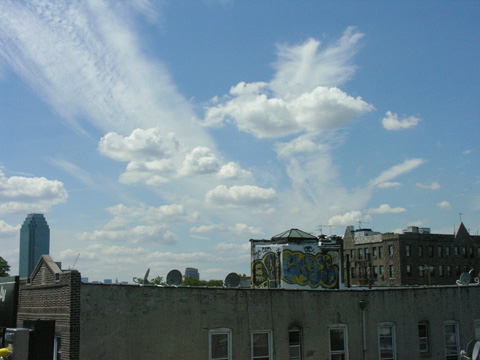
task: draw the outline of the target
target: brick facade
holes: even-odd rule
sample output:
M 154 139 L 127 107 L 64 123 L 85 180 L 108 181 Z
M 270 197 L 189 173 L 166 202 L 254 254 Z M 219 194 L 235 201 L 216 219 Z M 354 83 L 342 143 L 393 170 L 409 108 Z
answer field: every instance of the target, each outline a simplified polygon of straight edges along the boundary
M 366 286 L 441 285 L 454 285 L 462 273 L 472 271 L 476 278 L 480 271 L 480 236 L 473 236 L 469 234 L 465 226 L 461 223 L 455 235 L 414 232 L 374 234 L 366 236 L 359 236 L 351 228 L 347 228 L 343 240 L 345 256 L 344 266 L 348 273 L 351 285 Z M 430 270 L 425 270 L 426 266 Z
M 79 360 L 80 326 L 80 296 L 81 282 L 80 273 L 75 270 L 62 271 L 54 261 L 47 255 L 43 255 L 29 279 L 21 279 L 20 285 L 17 321 L 17 327 L 23 327 L 23 320 L 28 319 L 50 319 L 55 320 L 55 328 L 56 336 L 61 336 L 61 345 L 62 359 L 73 360 Z

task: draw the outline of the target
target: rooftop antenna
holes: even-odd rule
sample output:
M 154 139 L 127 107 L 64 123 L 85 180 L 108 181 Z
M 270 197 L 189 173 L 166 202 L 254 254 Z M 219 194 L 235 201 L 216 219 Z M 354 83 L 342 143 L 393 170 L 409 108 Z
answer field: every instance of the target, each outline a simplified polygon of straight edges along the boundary
M 73 264 L 70 268 L 70 270 L 73 270 L 79 258 L 80 254 L 81 253 L 78 253 Z
M 332 236 L 331 231 L 332 226 L 335 226 L 333 225 L 319 225 L 319 229 L 322 236 L 323 235 L 323 231 L 322 230 L 324 226 L 327 227 L 329 227 L 330 236 L 331 234 Z

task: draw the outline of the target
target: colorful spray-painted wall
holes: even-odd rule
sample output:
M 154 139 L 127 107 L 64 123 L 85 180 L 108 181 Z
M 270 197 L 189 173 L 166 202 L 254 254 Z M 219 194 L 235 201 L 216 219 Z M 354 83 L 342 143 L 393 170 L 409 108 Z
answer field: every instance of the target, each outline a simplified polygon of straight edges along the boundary
M 341 278 L 339 270 L 340 258 L 339 260 L 340 248 L 321 248 L 320 246 L 312 244 L 305 246 L 297 244 L 291 245 L 286 244 L 265 246 L 267 245 L 252 244 L 252 286 L 259 288 L 281 288 L 304 289 L 330 289 L 339 288 Z

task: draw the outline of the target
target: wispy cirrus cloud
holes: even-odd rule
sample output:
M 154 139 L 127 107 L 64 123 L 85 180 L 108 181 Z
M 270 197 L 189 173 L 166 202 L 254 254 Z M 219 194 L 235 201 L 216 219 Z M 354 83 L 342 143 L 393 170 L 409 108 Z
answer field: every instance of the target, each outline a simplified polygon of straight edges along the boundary
M 193 144 L 212 145 L 211 137 L 194 122 L 195 115 L 190 104 L 178 91 L 167 70 L 159 60 L 153 62 L 142 52 L 138 35 L 133 25 L 135 21 L 133 14 L 138 13 L 158 18 L 158 13 L 150 11 L 152 7 L 149 1 L 137 1 L 125 3 L 71 1 L 52 4 L 48 1 L 41 1 L 25 3 L 7 0 L 0 2 L 0 55 L 19 76 L 66 121 L 78 130 L 83 132 L 82 121 L 86 120 L 103 131 L 116 131 L 126 134 L 138 127 L 147 128 L 159 126 L 165 135 L 172 131 Z M 185 132 L 186 127 L 196 131 Z
M 407 160 L 400 164 L 396 165 L 385 171 L 381 173 L 378 177 L 371 181 L 370 186 L 373 187 L 378 186 L 386 182 L 389 182 L 395 178 L 411 171 L 423 164 L 425 160 L 419 158 Z

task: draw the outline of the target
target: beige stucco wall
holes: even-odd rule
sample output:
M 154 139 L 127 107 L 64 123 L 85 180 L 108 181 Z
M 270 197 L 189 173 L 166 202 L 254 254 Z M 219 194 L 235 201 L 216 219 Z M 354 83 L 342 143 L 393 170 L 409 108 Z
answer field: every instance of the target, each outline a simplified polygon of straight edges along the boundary
M 130 285 L 81 284 L 81 318 L 80 359 L 208 359 L 208 330 L 216 328 L 231 328 L 233 338 L 233 359 L 250 359 L 250 332 L 254 330 L 273 330 L 274 359 L 288 359 L 288 327 L 297 325 L 303 329 L 303 351 L 305 359 L 329 359 L 328 326 L 339 323 L 348 325 L 349 359 L 362 359 L 362 312 L 359 305 L 359 300 L 366 300 L 367 304 L 365 312 L 366 326 L 367 359 L 378 359 L 377 324 L 383 322 L 393 322 L 396 327 L 397 359 L 419 359 L 417 321 L 428 320 L 430 324 L 430 359 L 444 358 L 443 321 L 456 319 L 460 324 L 460 336 L 462 348 L 474 337 L 474 319 L 480 319 L 479 295 L 480 287 L 440 287 L 407 289 L 395 288 L 376 290 L 329 290 L 323 291 L 264 289 L 237 289 L 153 287 L 142 287 Z

